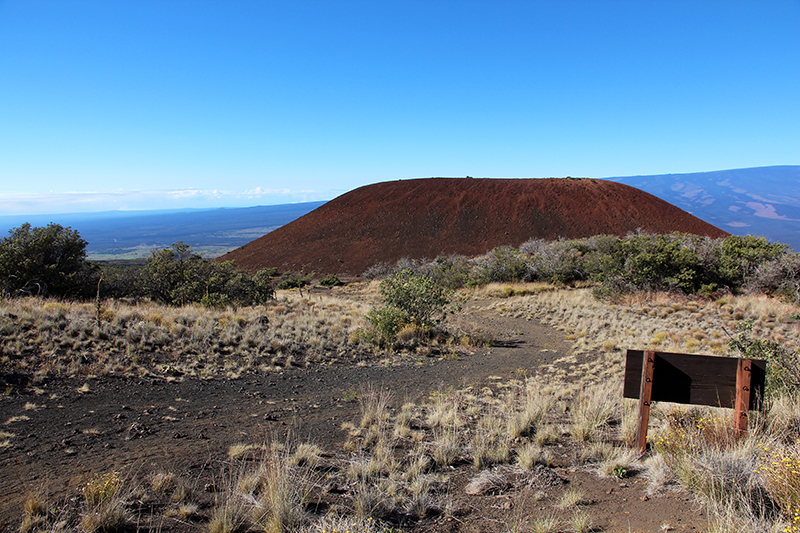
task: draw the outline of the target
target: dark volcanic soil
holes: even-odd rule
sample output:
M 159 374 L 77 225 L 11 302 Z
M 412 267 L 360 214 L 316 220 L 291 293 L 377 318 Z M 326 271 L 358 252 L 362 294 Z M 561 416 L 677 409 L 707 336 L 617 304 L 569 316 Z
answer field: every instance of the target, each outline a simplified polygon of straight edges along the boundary
M 328 452 L 339 453 L 345 436 L 340 423 L 357 420 L 360 405 L 352 398 L 367 388 L 391 390 L 393 405 L 424 399 L 433 391 L 514 378 L 521 368 L 536 376 L 536 369 L 569 352 L 560 332 L 536 322 L 498 316 L 483 303 L 467 315 L 502 341 L 500 347 L 479 350 L 456 359 L 412 361 L 398 366 L 348 366 L 335 364 L 231 380 L 185 380 L 178 382 L 139 378 L 55 379 L 36 389 L 0 397 L 0 429 L 12 434 L 10 445 L 0 450 L 0 532 L 18 530 L 22 512 L 23 493 L 46 485 L 53 501 L 78 494 L 89 474 L 122 470 L 145 474 L 165 469 L 197 481 L 199 487 L 218 476 L 230 444 L 263 442 L 264 438 L 281 438 L 290 432 L 296 438 L 317 443 Z M 704 524 L 703 513 L 686 493 L 676 492 L 650 498 L 644 497 L 645 483 L 640 476 L 621 481 L 614 478 L 601 479 L 585 467 L 574 464 L 575 451 L 561 445 L 556 448 L 556 473 L 569 484 L 580 489 L 595 525 L 603 531 L 657 531 L 667 523 L 676 531 L 700 530 Z M 407 529 L 415 531 L 508 531 L 512 520 L 527 522 L 551 512 L 562 487 L 542 493 L 529 489 L 484 496 L 467 496 L 462 487 L 475 472 L 470 464 L 455 472 L 457 517 L 434 516 Z M 198 528 L 177 520 L 160 524 L 159 529 L 187 532 Z
M 654 196 L 624 184 L 593 179 L 501 179 L 432 178 L 377 183 L 348 192 L 300 218 L 223 256 L 219 260 L 235 260 L 238 267 L 251 272 L 267 267 L 324 274 L 359 275 L 377 263 L 393 263 L 402 258 L 431 259 L 441 255 L 457 254 L 471 257 L 483 254 L 500 245 L 518 246 L 532 238 L 554 239 L 588 237 L 601 234 L 623 235 L 639 229 L 662 234 L 677 231 L 714 237 L 727 236 L 725 232 Z

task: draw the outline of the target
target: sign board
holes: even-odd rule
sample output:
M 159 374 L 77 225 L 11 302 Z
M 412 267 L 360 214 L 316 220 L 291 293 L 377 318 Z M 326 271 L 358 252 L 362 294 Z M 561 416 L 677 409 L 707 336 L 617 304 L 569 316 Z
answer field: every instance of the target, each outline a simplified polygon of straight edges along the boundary
M 766 361 L 758 360 L 649 351 L 627 350 L 623 397 L 639 399 L 639 417 L 636 444 L 642 454 L 646 449 L 646 438 L 651 402 L 660 401 L 731 408 L 735 408 L 734 427 L 743 435 L 747 430 L 748 411 L 757 409 L 763 395 L 766 372 Z
M 698 355 L 662 352 L 653 352 L 655 357 L 651 401 L 659 401 L 729 408 L 735 408 L 737 367 L 739 359 L 727 357 Z M 644 351 L 636 350 L 627 350 L 623 397 L 639 399 L 640 393 Z M 763 393 L 766 371 L 766 360 L 752 360 L 749 410 L 756 410 Z

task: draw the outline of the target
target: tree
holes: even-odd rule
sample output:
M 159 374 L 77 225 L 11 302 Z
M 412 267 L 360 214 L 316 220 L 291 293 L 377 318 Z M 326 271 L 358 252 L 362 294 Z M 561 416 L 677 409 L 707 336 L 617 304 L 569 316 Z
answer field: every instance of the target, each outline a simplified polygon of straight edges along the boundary
M 255 303 L 264 303 L 275 296 L 268 271 L 260 271 L 253 276 L 237 270 L 233 261 L 220 262 L 208 261 L 192 251 L 191 246 L 180 241 L 167 248 L 153 251 L 145 266 L 140 273 L 140 285 L 145 295 L 154 300 L 171 305 L 184 305 L 190 303 L 199 303 L 211 307 L 222 307 L 233 304 L 248 305 Z
M 168 248 L 153 251 L 141 273 L 142 286 L 146 295 L 155 300 L 172 305 L 183 305 L 190 302 L 199 302 L 204 294 L 205 285 L 202 278 L 202 265 L 204 261 L 199 254 L 193 252 L 190 245 L 179 241 Z
M 95 269 L 86 259 L 86 250 L 87 243 L 76 231 L 52 222 L 45 227 L 31 227 L 30 223 L 26 223 L 9 231 L 9 236 L 0 241 L 0 280 L 4 294 L 11 296 L 23 295 L 86 296 L 90 291 L 91 277 Z
M 255 295 L 255 299 L 256 303 L 264 303 L 274 298 L 275 294 L 275 290 L 272 284 L 272 277 L 275 273 L 274 269 L 268 268 L 257 271 L 253 276 L 253 280 Z

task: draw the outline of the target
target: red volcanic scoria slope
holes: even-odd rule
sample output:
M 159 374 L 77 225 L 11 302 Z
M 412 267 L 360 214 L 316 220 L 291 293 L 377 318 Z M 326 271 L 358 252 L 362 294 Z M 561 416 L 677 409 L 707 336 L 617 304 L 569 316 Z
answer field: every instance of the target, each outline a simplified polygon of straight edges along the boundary
M 502 245 L 518 246 L 532 238 L 554 239 L 587 237 L 600 234 L 624 235 L 638 229 L 656 233 L 683 232 L 719 238 L 729 234 L 658 198 L 633 187 L 605 180 L 579 179 L 504 179 L 430 178 L 386 182 L 365 186 L 342 195 L 300 218 L 223 256 L 218 260 L 235 260 L 239 268 L 251 272 L 267 267 L 318 274 L 358 275 L 377 263 L 393 263 L 402 258 L 429 258 L 453 254 L 476 257 Z

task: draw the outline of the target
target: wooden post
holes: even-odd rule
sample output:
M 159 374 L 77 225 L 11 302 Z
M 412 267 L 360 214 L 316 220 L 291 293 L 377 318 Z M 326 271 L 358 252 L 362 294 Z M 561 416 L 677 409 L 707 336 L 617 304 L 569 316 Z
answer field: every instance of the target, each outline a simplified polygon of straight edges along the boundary
M 746 436 L 748 428 L 748 416 L 750 403 L 751 389 L 751 378 L 752 374 L 751 365 L 751 360 L 747 359 L 738 359 L 736 382 L 736 391 L 734 421 L 734 426 L 739 436 Z
M 652 395 L 655 353 L 652 351 L 645 351 L 643 357 L 643 363 L 640 392 L 639 415 L 637 434 L 636 441 L 639 453 L 645 453 L 647 446 L 647 433 L 649 422 L 651 399 Z

